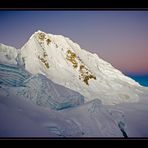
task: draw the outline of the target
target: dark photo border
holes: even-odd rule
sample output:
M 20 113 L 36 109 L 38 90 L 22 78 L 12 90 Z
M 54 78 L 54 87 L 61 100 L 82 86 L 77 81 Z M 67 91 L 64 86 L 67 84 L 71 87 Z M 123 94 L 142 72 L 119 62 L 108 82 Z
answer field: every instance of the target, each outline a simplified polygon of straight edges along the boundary
M 66 10 L 68 11 L 73 10 L 77 11 L 78 10 L 91 10 L 89 11 L 95 10 L 99 11 L 118 10 L 123 10 L 128 11 L 126 10 L 135 11 L 142 11 L 140 10 L 148 11 L 148 5 L 146 0 L 140 1 L 131 1 L 131 2 L 126 0 L 124 1 L 117 0 L 113 1 L 109 0 L 108 1 L 104 0 L 98 1 L 100 0 L 56 0 L 58 1 L 52 0 L 4 0 L 0 0 L 0 11 L 12 10 L 17 10 L 19 11 L 24 10 L 28 11 L 29 10 L 47 10 L 51 11 L 56 10 Z M 98 141 L 97 147 L 100 145 L 100 147 L 105 144 L 112 146 L 107 142 L 105 141 L 110 141 L 117 142 L 116 146 L 120 147 L 124 146 L 122 141 L 130 141 L 130 146 L 134 146 L 132 145 L 135 144 L 140 141 L 148 142 L 148 138 L 130 138 L 126 139 L 122 138 L 90 138 L 92 137 L 84 138 L 39 138 L 29 137 L 31 138 L 23 137 L 18 137 L 14 138 L 10 137 L 6 138 L 4 137 L 0 137 L 0 142 L 4 141 L 5 143 L 9 140 L 10 141 L 18 140 L 19 141 L 42 141 L 47 142 L 45 141 L 51 140 L 55 142 L 56 144 L 56 141 L 68 141 L 75 143 L 77 141 L 87 141 L 86 145 L 86 147 L 88 142 L 93 141 Z M 122 142 L 119 146 L 118 142 L 120 141 Z M 69 145 L 70 147 L 72 146 L 77 147 L 74 145 Z M 94 146 L 96 145 L 88 145 L 89 146 L 91 146 L 96 147 Z M 62 148 L 65 145 L 61 145 Z M 52 145 L 53 144 L 49 145 L 52 146 Z M 103 141 L 100 143 L 99 142 Z

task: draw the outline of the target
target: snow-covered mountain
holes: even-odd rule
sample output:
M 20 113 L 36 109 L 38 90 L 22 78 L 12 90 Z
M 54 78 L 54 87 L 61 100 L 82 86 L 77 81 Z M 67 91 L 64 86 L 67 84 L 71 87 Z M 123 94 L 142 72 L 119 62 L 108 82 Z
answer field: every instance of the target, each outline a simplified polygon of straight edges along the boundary
M 96 55 L 89 52 L 83 49 L 81 49 L 79 45 L 71 41 L 69 38 L 59 35 L 46 34 L 46 32 L 38 31 L 33 34 L 25 45 L 21 49 L 18 54 L 19 60 L 25 67 L 26 70 L 33 74 L 39 73 L 44 75 L 48 78 L 56 83 L 76 91 L 85 96 L 85 101 L 89 101 L 95 98 L 100 98 L 104 104 L 117 104 L 123 102 L 133 102 L 138 101 L 139 97 L 138 96 L 139 91 L 138 90 L 141 86 L 136 82 L 123 74 L 109 63 L 103 60 Z
M 80 46 L 64 36 L 58 35 L 47 34 L 41 31 L 38 31 L 33 34 L 25 45 L 20 50 L 0 43 L 0 137 L 16 136 L 55 137 L 108 137 L 147 136 L 148 120 L 147 108 L 148 102 L 147 98 L 148 94 L 148 89 L 139 85 L 139 84 L 116 69 L 109 63 L 103 60 L 98 56 L 80 48 Z

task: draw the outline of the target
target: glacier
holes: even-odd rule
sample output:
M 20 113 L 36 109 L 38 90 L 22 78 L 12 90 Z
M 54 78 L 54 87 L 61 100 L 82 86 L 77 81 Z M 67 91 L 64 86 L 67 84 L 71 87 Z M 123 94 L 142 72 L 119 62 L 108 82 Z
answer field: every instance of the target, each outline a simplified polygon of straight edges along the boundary
M 11 86 L 18 86 L 22 85 L 22 84 L 24 81 L 25 80 L 28 78 L 29 78 L 30 74 L 26 71 L 20 67 L 19 67 L 15 65 L 0 64 L 0 84 Z
M 32 76 L 24 81 L 20 87 L 8 87 L 10 88 L 5 87 L 2 88 L 8 90 L 13 94 L 15 94 L 18 96 L 22 96 L 26 98 L 26 100 L 30 100 L 36 104 L 40 106 L 47 107 L 53 109 L 58 110 L 70 107 L 72 107 L 83 104 L 84 102 L 84 96 L 83 96 L 77 92 L 74 91 L 59 85 L 54 83 L 50 80 L 47 79 L 44 75 L 39 74 Z
M 68 38 L 61 35 L 57 35 L 47 34 L 41 31 L 37 31 L 31 36 L 27 42 L 20 50 L 0 43 L 0 137 L 121 137 L 125 138 L 132 137 L 147 137 L 148 135 L 147 128 L 148 130 L 148 107 L 147 109 L 148 103 L 148 88 L 142 86 L 132 79 L 123 74 L 109 63 L 100 58 L 98 55 L 91 53 L 83 49 L 77 44 L 72 41 Z

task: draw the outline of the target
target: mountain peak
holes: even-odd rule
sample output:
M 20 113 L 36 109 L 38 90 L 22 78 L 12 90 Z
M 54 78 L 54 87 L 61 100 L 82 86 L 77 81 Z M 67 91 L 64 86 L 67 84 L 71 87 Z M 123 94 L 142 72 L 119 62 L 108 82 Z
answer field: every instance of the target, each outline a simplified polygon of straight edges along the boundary
M 94 98 L 100 98 L 103 96 L 102 102 L 106 104 L 113 104 L 121 102 L 131 101 L 139 100 L 134 88 L 141 86 L 137 82 L 126 76 L 116 69 L 109 63 L 98 57 L 97 54 L 93 54 L 81 48 L 79 45 L 68 38 L 61 35 L 55 35 L 46 33 L 42 31 L 38 30 L 39 31 L 35 32 L 25 45 L 21 49 L 21 57 L 24 61 L 25 69 L 29 71 L 30 73 L 35 74 L 40 73 L 44 75 L 49 79 L 56 83 L 64 86 L 78 92 L 86 97 L 86 100 L 91 100 Z M 134 100 L 131 97 L 135 94 Z M 127 90 L 124 93 L 123 90 Z M 113 98 L 110 100 L 107 98 Z
M 42 33 L 46 34 L 46 33 L 40 30 L 35 31 L 31 36 L 30 39 L 40 33 Z

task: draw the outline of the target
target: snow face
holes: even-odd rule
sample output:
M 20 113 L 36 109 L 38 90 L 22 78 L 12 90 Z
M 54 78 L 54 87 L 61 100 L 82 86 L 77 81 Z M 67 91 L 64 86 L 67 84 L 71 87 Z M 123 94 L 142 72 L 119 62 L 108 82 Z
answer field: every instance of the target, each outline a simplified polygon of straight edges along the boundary
M 104 106 L 99 99 L 95 99 L 92 101 L 90 101 L 80 106 L 66 110 L 64 110 L 61 112 L 65 114 L 64 115 L 68 116 L 70 120 L 78 126 L 83 133 L 83 136 L 86 137 L 90 137 L 91 134 L 91 137 L 123 137 L 123 135 L 118 125 L 121 121 L 124 125 L 124 121 L 123 114 L 118 111 L 111 112 L 113 111 L 109 109 Z M 125 130 L 124 132 L 126 133 Z M 97 129 L 99 130 L 96 130 Z
M 16 59 L 17 57 L 17 49 L 13 48 L 14 47 L 7 46 L 3 44 L 0 44 L 0 63 L 11 64 L 12 64 L 16 65 L 17 63 Z
M 30 100 L 26 101 L 21 97 L 15 95 L 9 94 L 6 96 L 0 95 L 0 124 L 1 122 L 0 131 L 0 137 L 31 137 L 29 136 L 38 137 L 123 137 L 122 133 L 116 123 L 112 117 L 111 112 L 110 112 L 100 104 L 100 101 L 95 100 L 86 104 L 75 107 L 70 109 L 66 109 L 61 112 L 43 108 L 39 106 L 34 105 Z
M 117 104 L 123 102 L 135 102 L 139 100 L 139 89 L 141 86 L 136 82 L 130 78 L 124 75 L 118 70 L 114 68 L 111 64 L 103 60 L 96 55 L 89 52 L 83 49 L 81 49 L 79 45 L 71 41 L 70 39 L 60 35 L 47 34 L 41 31 L 36 31 L 30 38 L 26 44 L 22 47 L 19 55 L 22 60 L 26 70 L 33 74 L 39 73 L 45 75 L 49 79 L 56 83 L 73 90 L 78 92 L 84 96 L 85 96 L 85 101 L 90 101 L 96 98 L 100 98 L 103 104 L 112 104 L 110 105 Z
M 25 97 L 26 100 L 30 100 L 34 103 L 40 106 L 49 108 L 57 110 L 59 110 L 67 108 L 76 106 L 84 103 L 84 96 L 80 95 L 79 93 L 54 83 L 50 80 L 48 79 L 44 76 L 40 74 L 37 74 L 27 79 L 23 82 L 22 86 L 15 88 L 17 87 L 8 88 L 12 93 L 16 95 Z
M 129 137 L 147 137 L 148 135 L 147 128 L 148 130 L 148 88 L 145 88 L 144 91 L 145 91 L 144 94 L 140 94 L 140 100 L 139 102 L 129 103 L 123 103 L 113 106 L 109 106 L 110 109 L 117 110 L 124 114 L 124 119 L 125 117 L 124 124 L 125 122 L 127 126 L 126 128 L 128 136 Z
M 16 65 L 10 65 L 4 64 L 0 64 L 0 84 L 10 86 L 18 86 L 22 85 L 22 84 L 24 81 L 25 80 L 30 76 L 29 72 L 25 71 L 23 68 L 19 67 Z
M 84 96 L 83 96 L 77 92 L 74 91 L 54 83 L 43 75 L 41 74 L 33 75 L 29 74 L 26 70 L 21 67 L 14 65 L 9 66 L 11 65 L 0 64 L 0 85 L 2 85 L 1 90 L 3 87 L 3 92 L 7 92 L 8 89 L 11 94 L 14 94 L 18 96 L 23 96 L 26 100 L 30 100 L 36 104 L 40 106 L 46 107 L 57 110 L 76 106 L 84 103 Z M 6 95 L 7 97 L 7 93 L 5 93 Z
M 148 89 L 145 89 L 145 95 L 140 95 L 141 99 L 138 103 L 124 103 L 112 106 L 103 105 L 99 99 L 95 99 L 89 102 L 83 104 L 76 107 L 64 109 L 59 111 L 53 110 L 36 105 L 30 100 L 26 101 L 26 99 L 22 96 L 15 95 L 10 92 L 8 88 L 6 89 L 1 84 L 0 93 L 0 137 L 147 137 L 148 135 L 147 129 L 148 127 L 147 121 L 148 103 L 147 97 L 148 93 Z

